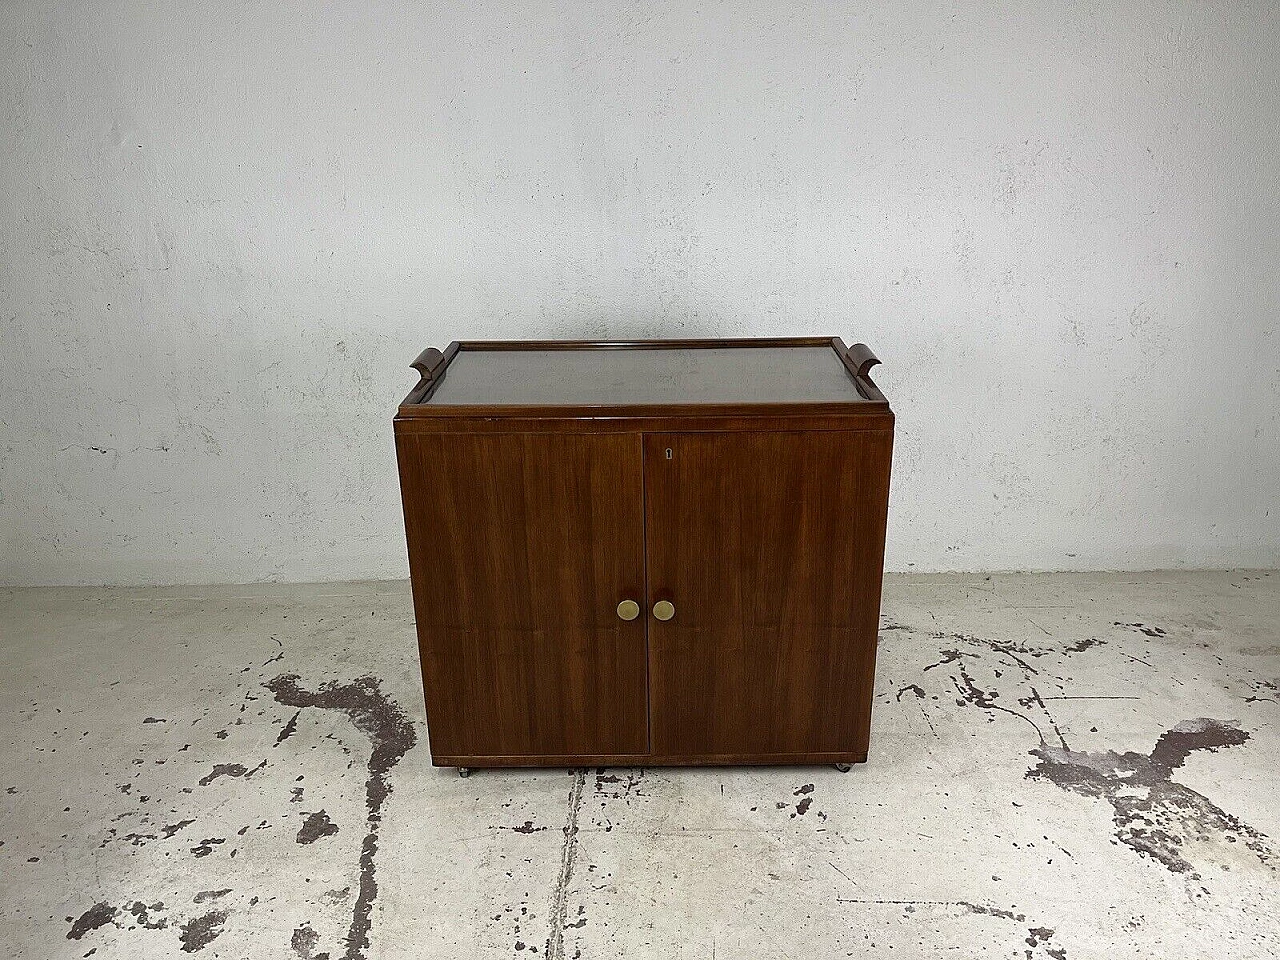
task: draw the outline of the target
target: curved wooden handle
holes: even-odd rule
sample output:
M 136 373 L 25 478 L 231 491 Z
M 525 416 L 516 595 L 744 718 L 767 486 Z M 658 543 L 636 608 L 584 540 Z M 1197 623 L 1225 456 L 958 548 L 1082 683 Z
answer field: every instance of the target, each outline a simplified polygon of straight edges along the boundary
M 410 366 L 419 371 L 423 379 L 430 380 L 435 379 L 436 370 L 443 364 L 443 353 L 438 349 L 431 346 L 422 351 Z
M 858 392 L 864 399 L 887 403 L 886 399 L 869 376 L 870 369 L 881 362 L 865 343 L 857 343 L 846 349 L 841 338 L 833 338 L 832 343 L 834 349 L 851 377 Z
M 447 360 L 443 352 L 433 347 L 428 347 L 422 351 L 410 366 L 420 372 L 420 379 L 405 399 L 404 404 L 413 404 L 421 402 L 435 384 L 443 378 L 447 364 Z
M 867 380 L 869 371 L 873 366 L 880 364 L 879 360 L 867 345 L 862 343 L 855 343 L 848 350 L 849 357 L 858 376 Z

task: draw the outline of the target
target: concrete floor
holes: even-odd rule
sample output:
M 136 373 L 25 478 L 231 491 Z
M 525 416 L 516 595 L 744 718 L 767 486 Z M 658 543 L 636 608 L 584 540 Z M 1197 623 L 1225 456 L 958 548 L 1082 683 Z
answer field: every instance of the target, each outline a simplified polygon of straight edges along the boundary
M 916 958 L 1273 957 L 1280 951 L 1280 573 L 891 577 L 886 587 L 870 762 L 845 775 L 828 768 L 480 772 L 465 780 L 430 765 L 407 585 L 0 591 L 0 954 L 13 957 L 389 958 L 393 957 Z

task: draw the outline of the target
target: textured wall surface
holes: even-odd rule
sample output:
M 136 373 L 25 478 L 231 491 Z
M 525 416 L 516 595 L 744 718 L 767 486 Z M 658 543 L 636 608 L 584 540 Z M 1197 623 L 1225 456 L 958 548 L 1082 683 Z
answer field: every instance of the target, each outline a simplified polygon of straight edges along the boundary
M 900 418 L 888 564 L 897 570 L 1271 565 L 1279 563 L 1280 310 L 1279 28 L 1270 3 L 573 4 L 301 3 L 58 4 L 34 0 L 0 7 L 0 583 L 133 583 L 380 578 L 406 575 L 389 417 L 414 379 L 406 364 L 424 346 L 459 338 L 833 334 L 870 343 L 885 361 L 878 377 Z

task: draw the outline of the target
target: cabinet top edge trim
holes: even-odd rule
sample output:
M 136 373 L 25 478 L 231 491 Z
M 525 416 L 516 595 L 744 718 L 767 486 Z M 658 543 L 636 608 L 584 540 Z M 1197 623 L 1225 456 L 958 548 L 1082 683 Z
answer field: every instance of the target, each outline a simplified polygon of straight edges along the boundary
M 883 413 L 889 409 L 887 399 L 870 378 L 867 371 L 880 362 L 865 344 L 855 343 L 851 349 L 838 337 L 780 337 L 772 338 L 664 339 L 613 341 L 561 340 L 532 340 L 522 341 L 480 340 L 452 341 L 443 351 L 427 347 L 411 365 L 422 377 L 400 404 L 396 417 L 528 416 L 534 410 L 536 415 L 571 419 L 602 416 L 670 416 L 693 411 L 708 415 L 846 414 Z M 460 353 L 633 351 L 658 350 L 766 350 L 770 348 L 828 347 L 854 386 L 850 398 L 819 398 L 784 400 L 680 400 L 669 402 L 638 399 L 630 403 L 557 403 L 530 399 L 529 403 L 431 402 Z
M 796 417 L 841 417 L 856 421 L 869 416 L 893 415 L 887 401 L 862 400 L 846 402 L 799 402 L 777 403 L 608 405 L 580 406 L 556 405 L 510 405 L 433 407 L 410 403 L 400 405 L 395 420 L 526 419 L 573 421 L 601 421 L 671 419 L 677 418 Z
M 397 416 L 393 423 L 396 436 L 410 436 L 428 434 L 518 434 L 541 433 L 590 435 L 595 434 L 710 433 L 804 432 L 880 433 L 893 436 L 896 417 L 887 409 L 878 415 L 836 416 L 811 415 L 801 416 L 682 416 L 571 418 L 526 416 L 502 417 L 445 417 Z
M 690 338 L 611 340 L 473 340 L 454 341 L 460 350 L 476 351 L 525 350 L 573 350 L 662 349 L 738 348 L 792 346 L 823 346 L 832 344 L 833 337 L 808 336 L 804 337 L 722 338 Z

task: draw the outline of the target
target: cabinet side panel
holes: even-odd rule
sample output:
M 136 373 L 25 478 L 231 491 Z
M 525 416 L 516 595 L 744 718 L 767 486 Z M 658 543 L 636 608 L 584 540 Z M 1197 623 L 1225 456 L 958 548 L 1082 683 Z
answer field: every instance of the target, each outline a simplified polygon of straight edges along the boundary
M 620 599 L 643 600 L 642 480 L 640 439 L 637 435 L 400 434 L 397 438 L 415 608 L 432 751 L 437 756 L 645 753 L 648 747 L 645 620 L 621 621 L 615 611 Z
M 858 736 L 855 748 L 864 758 L 868 754 L 879 634 L 890 486 L 892 467 L 893 430 L 873 435 L 876 439 L 868 443 L 863 454 L 863 484 L 857 516 L 851 518 L 851 533 L 862 546 L 863 553 L 855 592 L 862 616 L 859 627 L 866 649 L 864 664 L 866 687 L 860 702 L 862 714 L 857 726 Z

